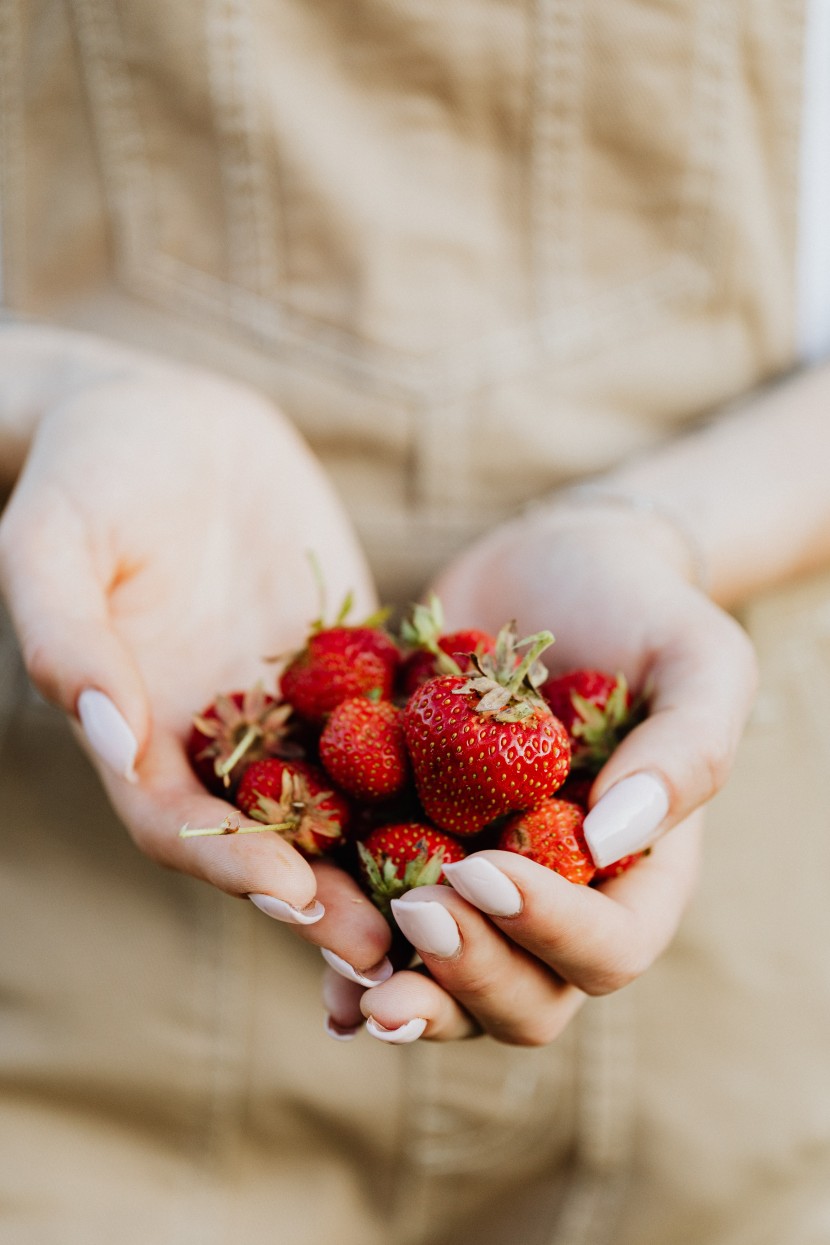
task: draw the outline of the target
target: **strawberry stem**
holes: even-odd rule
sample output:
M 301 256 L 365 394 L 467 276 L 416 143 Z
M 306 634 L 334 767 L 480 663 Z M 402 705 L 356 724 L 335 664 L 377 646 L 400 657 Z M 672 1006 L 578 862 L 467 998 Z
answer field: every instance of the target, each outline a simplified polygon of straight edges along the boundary
M 518 691 L 528 673 L 540 656 L 554 641 L 554 635 L 549 631 L 542 631 L 521 642 L 521 644 L 531 643 L 531 647 L 528 651 L 506 686 L 511 695 Z
M 256 724 L 251 724 L 231 754 L 223 761 L 215 766 L 216 774 L 226 781 L 238 762 L 250 748 L 258 737 L 263 733 L 261 727 Z
M 185 825 L 179 830 L 179 838 L 185 838 L 211 836 L 218 836 L 234 834 L 256 833 L 264 831 L 271 831 L 280 832 L 291 828 L 290 823 L 263 824 L 248 826 L 243 826 L 226 823 L 219 827 L 197 828 L 191 828 Z

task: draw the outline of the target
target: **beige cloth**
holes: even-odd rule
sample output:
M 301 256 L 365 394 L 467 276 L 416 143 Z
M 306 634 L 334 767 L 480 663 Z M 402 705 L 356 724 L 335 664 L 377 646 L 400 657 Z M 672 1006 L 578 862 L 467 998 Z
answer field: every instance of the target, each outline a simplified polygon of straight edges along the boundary
M 281 402 L 332 471 L 371 554 L 385 597 L 406 598 L 453 548 L 533 494 L 633 454 L 791 365 L 801 3 L 690 1 L 648 6 L 629 0 L 502 1 L 202 0 L 175 6 L 159 0 L 6 0 L 0 8 L 0 188 L 11 307 L 204 362 L 253 382 Z M 551 1050 L 522 1052 L 487 1041 L 389 1050 L 365 1037 L 341 1046 L 322 1034 L 318 956 L 250 908 L 148 865 L 119 830 L 60 720 L 8 674 L 2 788 L 0 1238 L 4 1245 L 177 1245 L 269 1240 L 350 1245 L 826 1245 L 830 1238 L 830 1134 L 827 775 L 830 594 L 819 579 L 753 605 L 746 618 L 761 653 L 763 689 L 732 783 L 713 809 L 705 882 L 671 952 L 634 987 L 591 1004 Z

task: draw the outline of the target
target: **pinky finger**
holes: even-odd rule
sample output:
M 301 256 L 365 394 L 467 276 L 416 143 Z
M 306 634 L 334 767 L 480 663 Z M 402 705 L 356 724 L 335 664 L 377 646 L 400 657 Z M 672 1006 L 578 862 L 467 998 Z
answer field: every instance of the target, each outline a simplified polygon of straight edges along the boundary
M 329 1036 L 340 1041 L 347 1041 L 355 1037 L 364 1022 L 360 1004 L 365 988 L 347 980 L 330 968 L 325 968 L 323 976 L 323 1003 L 325 1011 L 324 1027 Z
M 403 971 L 395 974 L 387 981 L 365 993 L 361 1000 L 361 1008 L 366 1021 L 366 1032 L 381 1041 L 391 1044 L 406 1044 L 422 1038 L 439 1041 L 455 1040 L 476 1036 L 482 1032 L 478 1023 L 432 978 L 414 971 Z

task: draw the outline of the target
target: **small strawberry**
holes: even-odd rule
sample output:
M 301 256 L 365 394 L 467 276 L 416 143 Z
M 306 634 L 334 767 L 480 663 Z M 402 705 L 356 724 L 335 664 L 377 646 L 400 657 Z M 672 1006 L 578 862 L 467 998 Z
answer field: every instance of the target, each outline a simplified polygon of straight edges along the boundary
M 617 877 L 626 872 L 642 858 L 651 853 L 648 848 L 643 851 L 625 856 L 609 865 L 597 869 L 592 882 L 596 884 Z
M 517 853 L 553 870 L 572 882 L 585 885 L 593 879 L 596 869 L 582 831 L 585 814 L 582 808 L 565 800 L 549 798 L 530 810 L 512 818 L 504 825 L 498 845 L 500 849 Z
M 563 785 L 556 793 L 558 798 L 577 804 L 587 811 L 590 793 L 595 779 L 595 775 L 582 771 L 576 772 L 572 769 Z
M 409 776 L 409 763 L 404 736 L 401 710 L 389 700 L 378 701 L 365 697 L 352 697 L 339 703 L 331 712 L 319 740 L 320 759 L 326 771 L 342 789 L 352 796 L 368 801 L 389 799 L 403 791 Z
M 377 907 L 388 917 L 391 911 L 390 902 L 414 887 L 445 882 L 442 873 L 443 864 L 458 861 L 465 857 L 466 851 L 462 844 L 448 834 L 420 822 L 404 822 L 377 827 L 363 842 L 358 843 L 361 873 L 366 890 Z
M 332 789 L 326 775 L 310 764 L 300 761 L 286 762 L 270 757 L 247 767 L 238 788 L 235 800 L 236 806 L 253 819 L 267 824 L 308 858 L 332 852 L 344 842 L 351 818 L 351 809 L 345 797 Z
M 586 770 L 592 774 L 598 773 L 622 739 L 641 718 L 641 706 L 634 702 L 624 675 L 620 673 L 615 677 L 605 672 L 589 668 L 580 668 L 561 675 L 548 678 L 539 689 L 555 716 L 561 720 L 571 739 L 574 768 Z
M 570 760 L 570 748 L 566 731 L 534 689 L 544 676 L 537 657 L 554 640 L 548 631 L 518 643 L 511 623 L 499 633 L 496 652 L 473 660 L 479 674 L 468 678 L 461 675 L 438 676 L 419 687 L 404 709 L 404 728 L 418 792 L 427 815 L 444 829 L 463 835 L 475 834 L 499 815 L 533 806 L 557 790 L 567 776 Z M 517 648 L 529 646 L 524 658 L 517 663 Z
M 471 656 L 494 652 L 497 640 L 482 630 L 471 628 L 443 634 L 443 612 L 439 599 L 433 593 L 427 605 L 418 604 L 413 607 L 410 617 L 401 626 L 401 637 L 405 644 L 414 649 L 404 660 L 400 670 L 399 681 L 402 694 L 408 698 L 420 685 L 436 675 L 469 673 L 472 669 Z
M 280 676 L 281 696 L 292 705 L 300 717 L 318 726 L 322 725 L 328 715 L 343 699 L 372 694 L 382 699 L 390 699 L 393 693 L 395 677 L 401 658 L 397 645 L 377 624 L 385 611 L 359 626 L 346 626 L 343 621 L 352 606 L 348 597 L 334 625 L 326 628 L 320 619 L 313 623 L 305 647 L 290 660 Z
M 239 779 L 246 765 L 267 756 L 302 757 L 302 748 L 291 736 L 291 707 L 266 693 L 260 683 L 252 688 L 217 696 L 212 703 L 193 719 L 193 724 L 185 746 L 192 767 L 204 786 L 215 794 L 227 797 L 230 790 Z

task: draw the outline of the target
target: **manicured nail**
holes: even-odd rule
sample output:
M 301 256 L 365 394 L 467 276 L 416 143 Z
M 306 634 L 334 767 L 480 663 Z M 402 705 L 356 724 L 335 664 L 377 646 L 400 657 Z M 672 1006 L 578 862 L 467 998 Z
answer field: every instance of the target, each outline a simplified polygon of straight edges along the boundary
M 475 855 L 443 866 L 444 875 L 458 893 L 481 911 L 489 915 L 504 917 L 516 916 L 522 909 L 523 903 L 520 891 L 504 873 L 484 857 Z
M 384 957 L 379 963 L 364 971 L 360 971 L 332 951 L 321 947 L 321 954 L 328 965 L 336 972 L 351 982 L 369 988 L 382 983 L 392 976 L 394 969 L 388 958 Z
M 377 1039 L 390 1044 L 403 1044 L 413 1042 L 422 1036 L 427 1026 L 427 1020 L 422 1018 L 415 1018 L 394 1029 L 388 1029 L 381 1025 L 371 1016 L 366 1019 L 366 1032 Z
M 654 841 L 656 832 L 668 813 L 669 797 L 664 783 L 656 776 L 646 773 L 638 773 L 622 780 L 605 793 L 585 818 L 583 830 L 593 858 L 598 867 L 604 867 L 627 855 L 644 849 Z
M 458 925 L 448 910 L 440 903 L 429 900 L 413 899 L 414 891 L 410 891 L 405 896 L 390 902 L 397 923 L 404 935 L 418 950 L 442 959 L 452 959 L 461 949 L 461 937 Z
M 249 893 L 248 898 L 258 909 L 274 919 L 289 924 L 307 925 L 315 923 L 325 915 L 325 908 L 319 901 L 315 900 L 301 910 L 275 897 L 260 893 Z
M 78 716 L 88 742 L 97 755 L 121 777 L 133 783 L 137 782 L 135 763 L 138 747 L 136 738 L 120 711 L 106 694 L 96 689 L 86 689 L 79 695 L 76 707 Z
M 327 1014 L 324 1019 L 324 1030 L 333 1039 L 343 1042 L 352 1040 L 357 1034 L 363 1026 L 360 1024 L 353 1026 L 343 1026 L 338 1024 L 331 1016 Z
M 322 992 L 323 1006 L 325 1014 L 324 1029 L 334 1040 L 345 1041 L 351 1040 L 363 1026 L 364 1018 L 361 1013 L 360 1002 L 365 992 L 364 988 L 344 978 L 330 968 L 326 968 L 323 973 Z

